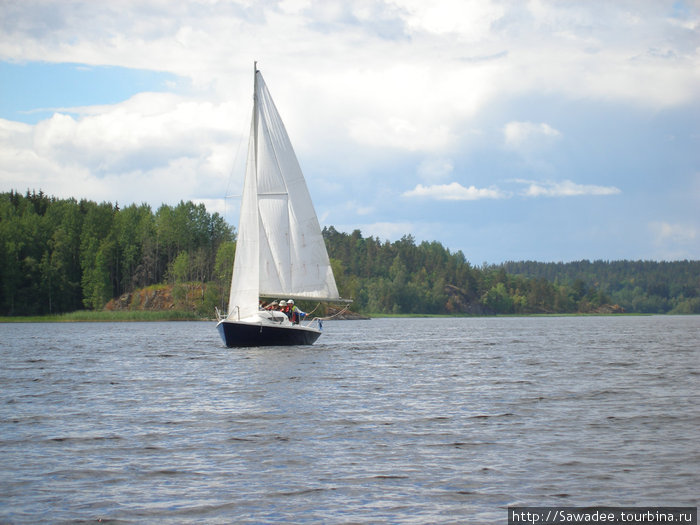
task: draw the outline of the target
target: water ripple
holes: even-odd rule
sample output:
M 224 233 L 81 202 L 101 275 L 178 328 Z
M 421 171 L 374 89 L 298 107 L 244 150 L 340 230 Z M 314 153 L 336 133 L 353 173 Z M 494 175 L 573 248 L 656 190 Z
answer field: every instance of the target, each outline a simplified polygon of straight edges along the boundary
M 235 523 L 492 523 L 505 521 L 507 505 L 698 505 L 700 420 L 699 363 L 700 317 L 598 317 L 594 318 L 394 319 L 325 323 L 326 334 L 313 347 L 230 350 L 223 347 L 211 323 L 131 323 L 127 332 L 121 323 L 0 325 L 0 522 Z

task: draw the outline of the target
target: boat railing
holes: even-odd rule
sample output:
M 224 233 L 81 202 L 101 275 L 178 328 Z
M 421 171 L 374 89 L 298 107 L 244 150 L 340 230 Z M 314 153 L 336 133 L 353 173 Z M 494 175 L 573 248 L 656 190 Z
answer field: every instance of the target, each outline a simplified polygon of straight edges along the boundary
M 218 307 L 215 307 L 215 311 L 217 316 L 218 321 L 221 321 L 229 317 L 227 314 L 222 314 Z M 235 306 L 233 309 L 238 311 L 238 319 L 240 322 L 240 311 L 239 306 Z

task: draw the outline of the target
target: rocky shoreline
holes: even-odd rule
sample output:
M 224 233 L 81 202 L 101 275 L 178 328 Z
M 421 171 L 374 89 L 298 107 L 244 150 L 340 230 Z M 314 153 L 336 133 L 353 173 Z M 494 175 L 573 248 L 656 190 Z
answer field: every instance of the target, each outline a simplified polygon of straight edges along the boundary
M 167 311 L 178 310 L 195 311 L 198 303 L 204 295 L 206 289 L 205 285 L 197 284 L 188 284 L 180 288 L 181 293 L 184 287 L 184 297 L 178 300 L 173 297 L 174 285 L 161 285 L 144 288 L 123 294 L 119 297 L 109 301 L 105 307 L 106 311 Z M 366 320 L 371 318 L 367 316 L 347 309 L 327 304 L 324 318 L 336 320 Z

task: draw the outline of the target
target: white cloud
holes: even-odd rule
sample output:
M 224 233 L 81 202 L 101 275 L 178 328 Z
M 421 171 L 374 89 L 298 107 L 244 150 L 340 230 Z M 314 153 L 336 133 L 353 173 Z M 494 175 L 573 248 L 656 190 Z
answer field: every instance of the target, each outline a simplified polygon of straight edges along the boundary
M 674 224 L 663 221 L 658 222 L 653 222 L 649 224 L 649 228 L 658 243 L 674 243 L 687 244 L 695 241 L 698 236 L 698 232 L 695 226 L 684 224 Z
M 396 240 L 411 232 L 416 232 L 416 224 L 409 222 L 374 222 L 376 223 L 358 225 L 347 228 L 340 227 L 340 231 L 351 231 L 359 228 L 365 237 L 376 237 L 381 240 Z
M 648 231 L 650 232 L 655 250 L 654 257 L 663 260 L 672 260 L 697 258 L 697 246 L 700 235 L 700 231 L 697 225 L 693 225 L 686 223 L 672 223 L 665 221 L 656 221 L 648 224 Z
M 59 196 L 71 196 L 70 188 L 78 184 L 84 187 L 84 180 L 87 174 L 85 169 L 75 169 L 67 170 L 54 160 L 39 154 L 34 146 L 34 126 L 0 119 L 0 186 L 6 191 L 12 189 L 22 192 L 26 189 L 42 190 L 48 194 L 55 193 L 58 186 L 67 186 L 68 193 L 60 192 Z M 54 188 L 47 188 L 47 181 L 54 181 Z
M 431 129 L 400 117 L 390 117 L 383 120 L 365 117 L 350 120 L 348 127 L 349 136 L 354 140 L 362 144 L 379 148 L 391 148 L 412 151 L 439 151 L 447 147 L 451 140 L 449 128 L 444 125 L 436 125 Z
M 316 111 L 350 132 L 354 140 L 413 151 L 444 148 L 454 135 L 455 126 L 471 117 L 489 102 L 525 92 L 559 93 L 574 97 L 630 100 L 663 105 L 678 104 L 695 96 L 700 59 L 693 39 L 677 18 L 669 18 L 663 3 L 648 3 L 636 10 L 637 17 L 629 17 L 629 10 L 612 2 L 560 3 L 537 1 L 507 6 L 495 1 L 461 0 L 427 3 L 422 0 L 366 1 L 355 3 L 286 0 L 278 4 L 258 2 L 182 2 L 175 6 L 156 0 L 87 3 L 70 1 L 53 3 L 29 0 L 3 6 L 3 19 L 0 23 L 0 59 L 99 64 L 168 71 L 191 79 L 193 85 L 232 100 L 248 99 L 251 60 L 258 58 L 264 71 L 276 71 L 296 102 L 311 102 Z M 499 57 L 499 60 L 465 61 L 465 56 Z M 274 86 L 274 97 L 280 98 L 280 82 Z
M 612 186 L 605 186 L 578 184 L 569 180 L 559 181 L 548 181 L 544 182 L 521 180 L 516 180 L 515 182 L 529 185 L 526 189 L 521 192 L 521 195 L 529 197 L 538 197 L 542 196 L 549 197 L 561 197 L 591 195 L 614 195 L 622 192 L 619 188 Z
M 491 25 L 504 15 L 505 9 L 502 5 L 478 0 L 445 0 L 438 2 L 426 2 L 422 0 L 390 0 L 392 4 L 400 8 L 408 30 L 412 33 L 426 32 L 431 34 L 452 36 L 457 35 L 463 39 L 476 42 L 488 36 L 491 30 Z
M 480 92 L 488 99 L 516 92 L 556 92 L 588 98 L 619 99 L 673 106 L 695 96 L 699 58 L 692 28 L 697 28 L 697 12 L 692 8 L 685 19 L 670 15 L 666 2 L 649 2 L 636 6 L 632 17 L 627 5 L 599 0 L 582 3 L 537 1 L 505 4 L 497 1 L 455 0 L 428 3 L 423 0 L 367 0 L 357 3 L 299 0 L 278 2 L 181 2 L 175 5 L 159 0 L 109 2 L 48 2 L 29 0 L 3 5 L 3 16 L 0 22 L 0 59 L 105 64 L 169 71 L 192 79 L 195 86 L 216 86 L 221 92 L 236 90 L 231 80 L 247 70 L 255 57 L 295 83 L 311 74 L 320 80 L 349 71 L 361 71 L 375 84 L 361 94 L 367 102 L 383 88 L 380 81 L 399 73 L 388 65 L 415 63 L 425 81 L 450 97 L 431 101 L 432 110 Z M 413 96 L 412 112 L 426 105 L 425 92 L 406 84 L 407 93 L 394 92 L 394 96 Z M 464 62 L 464 56 L 506 56 L 504 61 Z M 480 78 L 481 82 L 443 84 L 441 78 Z
M 369 215 L 375 211 L 374 207 L 363 204 L 355 200 L 345 202 L 342 207 L 345 211 L 345 212 L 354 214 L 357 216 L 364 216 Z
M 280 9 L 287 13 L 292 14 L 296 14 L 302 11 L 311 7 L 311 0 L 282 0 L 279 4 Z
M 438 182 L 448 178 L 453 171 L 454 168 L 453 163 L 450 159 L 442 158 L 430 158 L 422 161 L 417 168 L 418 175 L 426 182 Z
M 224 198 L 201 198 L 199 199 L 191 199 L 196 204 L 203 204 L 206 208 L 209 213 L 217 213 L 226 219 L 228 219 L 228 215 L 230 215 L 231 209 L 232 207 L 228 204 Z
M 494 186 L 487 188 L 477 188 L 473 186 L 466 187 L 456 182 L 441 184 L 428 185 L 418 184 L 414 189 L 404 192 L 402 196 L 412 198 L 421 198 L 437 200 L 444 200 L 464 201 L 486 199 L 504 199 L 511 198 L 513 194 Z M 559 181 L 531 181 L 519 179 L 511 181 L 517 184 L 527 184 L 527 188 L 517 194 L 526 197 L 564 197 L 590 195 L 612 195 L 619 194 L 621 190 L 613 186 L 605 186 L 578 184 L 569 180 Z
M 507 197 L 508 195 L 496 188 L 477 188 L 474 186 L 465 187 L 455 181 L 449 184 L 441 184 L 426 186 L 419 184 L 412 190 L 404 192 L 401 196 L 415 198 L 427 198 L 437 200 L 452 200 L 459 201 L 489 199 L 498 199 Z
M 171 159 L 183 156 L 190 157 L 209 153 L 208 149 L 217 142 L 225 139 L 228 143 L 233 139 L 228 116 L 233 113 L 229 107 L 184 99 L 175 95 L 155 93 L 142 93 L 120 104 L 102 107 L 97 111 L 75 117 L 57 112 L 49 119 L 40 122 L 35 126 L 34 141 L 36 150 L 61 162 L 75 162 L 84 164 L 99 173 L 125 171 L 135 168 L 147 168 L 152 165 L 167 164 Z
M 513 121 L 506 124 L 503 129 L 505 144 L 508 148 L 515 149 L 529 149 L 550 144 L 561 136 L 560 132 L 549 125 L 545 123 L 538 123 Z
M 120 104 L 95 108 L 76 108 L 73 114 L 58 113 L 34 125 L 0 121 L 0 177 L 3 187 L 18 189 L 35 188 L 60 197 L 76 196 L 99 200 L 159 203 L 193 197 L 206 198 L 217 193 L 221 195 L 232 166 L 234 137 L 230 123 L 236 111 L 231 105 L 199 102 L 168 94 L 142 93 Z

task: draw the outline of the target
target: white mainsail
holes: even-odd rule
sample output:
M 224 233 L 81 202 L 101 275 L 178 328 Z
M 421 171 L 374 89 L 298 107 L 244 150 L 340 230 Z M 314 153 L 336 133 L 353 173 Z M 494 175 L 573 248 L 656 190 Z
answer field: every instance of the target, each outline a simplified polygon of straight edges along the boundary
M 301 299 L 339 300 L 339 295 L 316 214 L 299 164 L 284 126 L 260 72 L 255 69 L 254 104 L 237 242 L 228 310 L 228 319 L 243 319 L 257 314 L 259 296 Z

